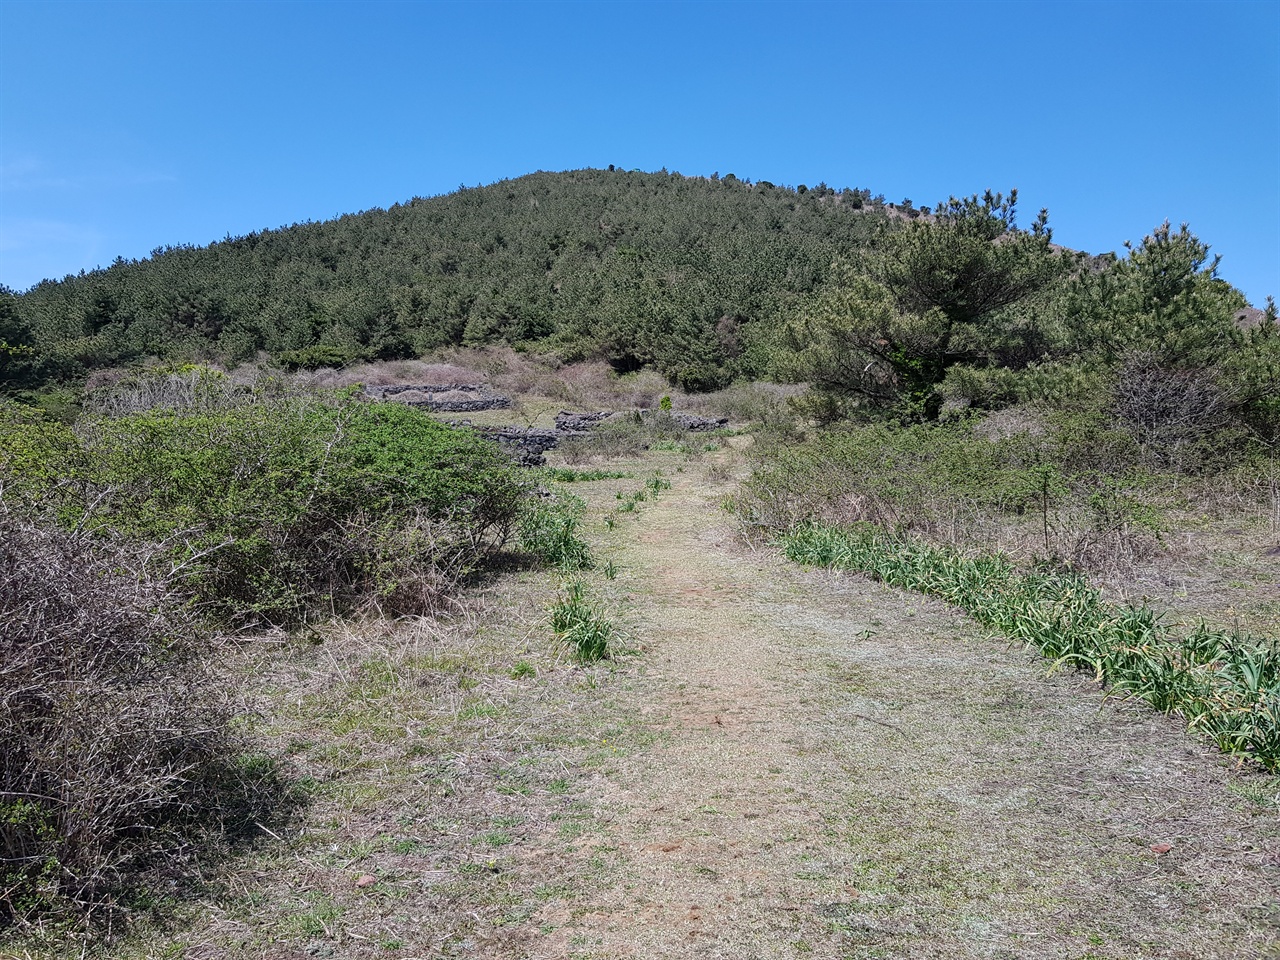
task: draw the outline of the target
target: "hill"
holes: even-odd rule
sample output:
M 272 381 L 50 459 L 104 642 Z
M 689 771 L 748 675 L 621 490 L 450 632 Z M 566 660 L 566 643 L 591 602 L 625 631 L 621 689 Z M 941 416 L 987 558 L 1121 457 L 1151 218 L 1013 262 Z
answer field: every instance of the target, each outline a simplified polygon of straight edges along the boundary
M 623 371 L 653 365 L 685 388 L 708 389 L 762 368 L 759 332 L 774 328 L 793 305 L 818 287 L 834 259 L 860 247 L 895 214 L 868 190 L 794 189 L 724 177 L 692 178 L 672 173 L 590 169 L 528 176 L 355 214 L 235 237 L 204 247 L 163 247 L 141 261 L 118 260 L 108 268 L 39 284 L 16 298 L 9 311 L 34 346 L 64 376 L 145 357 L 238 361 L 266 352 L 285 365 L 315 366 L 359 359 L 403 359 L 443 345 L 503 342 L 559 350 L 567 359 L 596 354 Z

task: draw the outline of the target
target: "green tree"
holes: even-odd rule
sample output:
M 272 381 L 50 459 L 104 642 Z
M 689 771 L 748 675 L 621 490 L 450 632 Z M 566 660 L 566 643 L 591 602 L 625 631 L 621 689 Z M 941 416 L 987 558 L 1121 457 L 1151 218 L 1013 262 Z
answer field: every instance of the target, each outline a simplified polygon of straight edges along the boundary
M 1016 227 L 1016 190 L 1007 197 L 989 191 L 981 198 L 952 199 L 938 206 L 934 220 L 915 219 L 900 230 L 886 233 L 860 263 L 837 261 L 826 286 L 783 332 L 782 370 L 794 378 L 808 380 L 823 394 L 813 412 L 823 416 L 843 416 L 853 407 L 888 409 L 914 419 L 936 417 L 941 405 L 939 386 L 950 368 L 962 363 L 982 367 L 1002 364 L 1014 356 L 1024 364 L 1036 332 L 1008 308 L 1028 300 L 1064 276 L 1074 259 L 1054 249 L 1044 210 L 1028 232 Z
M 10 394 L 36 386 L 42 378 L 46 364 L 38 353 L 29 327 L 19 315 L 16 294 L 9 288 L 0 284 L 0 395 Z
M 936 308 L 945 316 L 948 342 L 939 345 L 945 353 L 951 338 L 966 328 L 980 324 L 1002 309 L 1029 298 L 1060 277 L 1071 263 L 1052 248 L 1047 210 L 1042 210 L 1028 232 L 1016 228 L 1017 190 L 1012 190 L 1008 197 L 988 191 L 981 197 L 953 198 L 938 206 L 934 220 L 915 220 L 902 230 L 886 234 L 865 261 L 870 276 L 888 290 L 902 311 L 921 314 Z
M 1215 365 L 1240 344 L 1242 337 L 1234 315 L 1247 304 L 1242 294 L 1216 276 L 1220 257 L 1209 258 L 1210 249 L 1183 223 L 1175 233 L 1167 221 L 1135 247 L 1126 241 L 1127 256 L 1099 272 L 1084 271 L 1076 278 L 1069 293 L 1066 320 L 1077 350 L 1109 365 L 1121 364 L 1125 358 L 1139 352 L 1152 356 L 1157 364 L 1166 369 L 1204 369 Z

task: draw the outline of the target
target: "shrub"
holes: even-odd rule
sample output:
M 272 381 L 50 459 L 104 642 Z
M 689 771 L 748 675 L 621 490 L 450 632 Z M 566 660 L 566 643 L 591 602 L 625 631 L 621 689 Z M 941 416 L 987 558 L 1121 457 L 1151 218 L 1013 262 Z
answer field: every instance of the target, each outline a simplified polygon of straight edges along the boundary
M 953 545 L 990 549 L 995 544 L 1023 556 L 1039 555 L 1099 569 L 1126 564 L 1157 548 L 1163 498 L 1158 481 L 1136 469 L 1137 448 L 1130 436 L 1108 428 L 1098 416 L 1052 415 L 1009 435 L 983 430 L 982 422 L 964 421 L 897 428 L 881 425 L 818 433 L 801 444 L 760 447 L 754 471 L 733 502 L 734 508 L 747 527 L 785 530 L 807 521 L 872 523 L 891 533 L 910 532 Z
M 1146 454 L 1156 462 L 1178 465 L 1200 461 L 1201 446 L 1227 421 L 1229 401 L 1211 371 L 1191 369 L 1172 369 L 1164 366 L 1151 354 L 1135 353 L 1127 356 L 1119 371 L 1113 391 L 1113 412 L 1118 422 L 1129 431 Z
M 0 743 L 0 921 L 34 923 L 69 912 L 91 921 L 151 873 L 179 880 L 195 858 L 260 818 L 279 795 L 274 763 L 245 761 L 244 747 L 228 730 L 234 712 L 201 659 L 204 637 L 179 606 L 169 584 L 155 572 L 165 564 L 156 551 L 33 523 L 0 502 Z
M 313 370 L 324 368 L 340 368 L 352 363 L 366 359 L 365 353 L 357 348 L 330 344 L 317 344 L 307 347 L 281 352 L 277 358 L 282 367 L 290 371 L 302 369 Z
M 632 416 L 611 418 L 601 424 L 584 437 L 568 439 L 557 448 L 569 464 L 578 464 L 597 459 L 614 459 L 635 457 L 650 449 L 681 449 L 688 438 L 688 431 L 665 410 L 646 417 L 637 410 Z
M 31 504 L 49 510 L 64 525 L 117 534 L 138 543 L 162 543 L 184 587 L 212 613 L 225 621 L 293 623 L 310 615 L 375 603 L 392 613 L 423 613 L 489 552 L 502 546 L 521 511 L 527 483 L 493 445 L 469 432 L 447 427 L 404 405 L 363 403 L 349 396 L 260 396 L 251 402 L 195 411 L 159 409 L 117 417 L 86 417 L 73 432 L 12 410 L 0 411 L 0 477 Z

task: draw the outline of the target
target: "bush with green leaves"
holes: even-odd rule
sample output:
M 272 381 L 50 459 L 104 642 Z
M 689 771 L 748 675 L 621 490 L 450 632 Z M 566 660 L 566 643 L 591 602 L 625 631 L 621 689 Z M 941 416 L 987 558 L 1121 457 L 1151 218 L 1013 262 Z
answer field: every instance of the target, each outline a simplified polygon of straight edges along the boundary
M 50 514 L 63 524 L 163 545 L 180 582 L 209 613 L 232 623 L 295 623 L 310 616 L 372 605 L 391 613 L 420 613 L 436 606 L 485 555 L 503 546 L 523 509 L 528 483 L 493 445 L 470 432 L 445 426 L 406 405 L 365 403 L 349 395 L 282 395 L 198 412 L 159 408 L 118 417 L 84 416 L 72 430 L 8 406 L 0 412 L 0 478 L 34 510 Z

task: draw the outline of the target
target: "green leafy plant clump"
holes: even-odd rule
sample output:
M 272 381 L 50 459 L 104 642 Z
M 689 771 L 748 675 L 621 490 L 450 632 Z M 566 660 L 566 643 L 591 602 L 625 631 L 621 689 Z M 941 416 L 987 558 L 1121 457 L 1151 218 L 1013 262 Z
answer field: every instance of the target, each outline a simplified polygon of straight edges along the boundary
M 573 571 L 590 569 L 594 564 L 589 545 L 578 535 L 578 528 L 585 505 L 580 498 L 561 494 L 557 496 L 551 495 L 523 513 L 519 523 L 518 540 L 520 548 L 548 565 L 562 570 Z
M 551 626 L 558 641 L 569 646 L 575 659 L 582 663 L 592 663 L 609 657 L 614 633 L 612 623 L 598 612 L 586 598 L 582 581 L 572 580 L 564 587 L 564 595 L 555 602 L 550 609 Z
M 1204 734 L 1226 753 L 1252 759 L 1269 771 L 1280 771 L 1280 645 L 1276 641 L 1215 632 L 1202 626 L 1180 638 L 1149 609 L 1109 605 L 1078 575 L 1047 567 L 1024 572 L 1003 557 L 969 557 L 950 549 L 913 543 L 889 536 L 867 525 L 843 528 L 826 525 L 804 525 L 782 536 L 786 556 L 802 563 L 864 572 L 886 583 L 932 595 L 961 608 L 983 624 L 1040 650 L 1055 662 L 1090 670 L 1115 693 L 1142 699 L 1161 711 L 1180 713 L 1193 731 Z
M 491 444 L 469 432 L 447 427 L 404 405 L 364 403 L 348 395 L 261 396 L 204 409 L 162 407 L 116 416 L 84 416 L 72 430 L 9 406 L 0 411 L 0 470 L 8 491 L 33 512 L 54 517 L 63 527 L 88 529 L 142 543 L 162 544 L 180 583 L 209 613 L 226 622 L 295 623 L 310 616 L 372 605 L 391 613 L 418 613 L 434 608 L 482 559 L 505 543 L 524 508 L 527 481 Z

